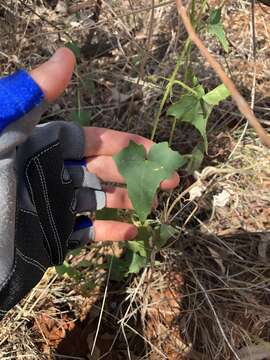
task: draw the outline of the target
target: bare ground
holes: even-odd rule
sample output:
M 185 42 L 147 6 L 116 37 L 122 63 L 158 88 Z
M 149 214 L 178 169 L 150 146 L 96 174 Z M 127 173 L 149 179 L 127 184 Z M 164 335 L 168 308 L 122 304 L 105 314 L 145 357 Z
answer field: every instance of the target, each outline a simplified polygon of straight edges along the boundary
M 246 129 L 245 124 L 232 102 L 228 99 L 213 115 L 209 124 L 209 151 L 200 170 L 192 177 L 182 174 L 182 183 L 173 194 L 160 194 L 160 205 L 155 214 L 157 218 L 173 225 L 179 232 L 159 254 L 160 265 L 146 268 L 142 272 L 125 283 L 106 282 L 106 273 L 102 268 L 105 253 L 119 251 L 98 246 L 86 249 L 77 257 L 70 257 L 70 263 L 85 259 L 93 261 L 93 269 L 83 269 L 83 280 L 79 283 L 71 278 L 58 276 L 51 268 L 33 292 L 4 318 L 0 332 L 0 359 L 172 359 L 255 359 L 270 359 L 269 239 L 270 219 L 270 157 L 269 151 L 260 145 L 252 130 Z M 79 106 L 90 114 L 88 124 L 135 132 L 146 136 L 150 135 L 154 116 L 157 111 L 165 84 L 163 79 L 172 73 L 186 35 L 176 13 L 173 2 L 155 2 L 156 6 L 152 19 L 150 1 L 103 1 L 100 11 L 95 1 L 75 2 L 55 1 L 0 1 L 0 23 L 1 27 L 0 70 L 3 76 L 18 67 L 30 68 L 46 60 L 56 48 L 72 40 L 76 41 L 82 50 L 81 61 L 68 92 L 44 115 L 44 121 L 57 117 L 68 119 Z M 253 60 L 250 8 L 249 1 L 226 1 L 223 11 L 230 48 L 229 55 L 224 54 L 212 38 L 203 36 L 209 48 L 219 59 L 247 99 L 251 99 L 251 88 L 256 92 L 254 110 L 265 126 L 269 128 L 269 59 L 270 9 L 256 3 L 256 26 L 257 50 L 255 66 Z M 208 90 L 218 84 L 218 80 L 194 48 L 192 55 L 193 68 L 201 81 Z M 172 144 L 182 152 L 188 151 L 194 143 L 194 131 L 187 126 L 178 126 Z M 156 140 L 168 140 L 172 121 L 162 114 Z M 87 88 L 81 86 L 81 80 L 91 77 Z M 208 6 L 219 5 L 218 1 L 211 0 Z

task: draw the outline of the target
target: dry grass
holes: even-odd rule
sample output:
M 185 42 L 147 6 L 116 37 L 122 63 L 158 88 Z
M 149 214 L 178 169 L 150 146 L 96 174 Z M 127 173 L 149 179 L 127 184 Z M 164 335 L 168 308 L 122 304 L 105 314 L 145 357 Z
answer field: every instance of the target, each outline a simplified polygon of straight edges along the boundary
M 214 114 L 209 125 L 209 152 L 201 172 L 196 174 L 195 180 L 183 175 L 181 186 L 172 194 L 160 194 L 161 205 L 156 213 L 158 220 L 169 222 L 178 229 L 178 234 L 159 255 L 160 265 L 144 269 L 141 274 L 125 284 L 110 283 L 106 288 L 104 271 L 84 270 L 81 284 L 67 277 L 59 279 L 52 268 L 33 292 L 8 314 L 1 324 L 0 337 L 0 359 L 86 359 L 86 353 L 90 354 L 97 331 L 98 333 L 94 354 L 87 359 L 207 359 L 263 359 L 269 357 L 270 327 L 269 286 L 270 170 L 270 153 L 255 140 L 253 131 L 246 131 L 234 106 L 230 101 L 226 101 Z M 173 70 L 185 36 L 172 2 L 157 1 L 154 13 L 148 1 L 103 1 L 99 19 L 92 20 L 93 13 L 97 17 L 96 1 L 92 1 L 76 15 L 71 7 L 64 6 L 65 1 L 59 1 L 56 8 L 50 6 L 54 1 L 0 0 L 0 68 L 1 74 L 7 74 L 17 67 L 32 67 L 46 60 L 56 48 L 73 39 L 82 47 L 82 60 L 67 92 L 44 116 L 44 121 L 59 116 L 69 119 L 73 110 L 79 107 L 92 113 L 88 124 L 135 132 L 149 137 L 164 88 L 164 77 L 169 77 Z M 249 2 L 239 1 L 227 1 L 224 10 L 225 22 L 231 46 L 230 54 L 226 58 L 212 39 L 205 37 L 210 49 L 218 56 L 248 99 L 253 82 L 252 46 Z M 269 126 L 269 16 L 262 7 L 256 5 L 256 23 L 258 47 L 256 63 L 257 78 L 255 108 L 259 117 Z M 194 50 L 191 56 L 194 68 L 205 87 L 211 88 L 217 84 L 217 79 Z M 189 150 L 194 142 L 194 135 L 189 127 L 179 125 L 174 138 L 174 147 L 184 152 Z M 107 249 L 86 249 L 81 255 L 100 265 Z M 157 140 L 168 140 L 171 122 L 163 113 L 157 135 Z M 86 91 L 81 85 L 81 79 L 90 74 L 96 91 Z M 95 290 L 88 289 L 89 279 L 96 284 Z M 103 297 L 105 287 L 108 293 L 104 304 Z M 220 2 L 210 0 L 209 5 Z M 80 103 L 76 102 L 79 90 Z M 68 354 L 60 358 L 59 353 Z

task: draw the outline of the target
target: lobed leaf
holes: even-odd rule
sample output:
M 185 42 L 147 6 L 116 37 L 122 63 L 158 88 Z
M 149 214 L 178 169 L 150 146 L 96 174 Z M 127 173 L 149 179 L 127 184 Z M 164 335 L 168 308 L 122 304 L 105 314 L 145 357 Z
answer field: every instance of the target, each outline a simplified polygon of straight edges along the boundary
M 214 106 L 218 105 L 221 101 L 225 100 L 226 98 L 230 96 L 230 93 L 226 86 L 223 84 L 221 84 L 214 89 L 203 96 L 203 100 L 208 104 Z
M 168 115 L 173 116 L 177 119 L 191 124 L 196 128 L 204 139 L 205 149 L 207 149 L 208 145 L 206 130 L 208 115 L 202 105 L 202 99 L 198 98 L 193 95 L 188 94 L 181 97 L 180 101 L 170 106 L 167 113 Z
M 217 39 L 220 43 L 225 51 L 228 52 L 229 48 L 229 44 L 225 33 L 224 27 L 221 21 L 221 8 L 217 9 L 215 9 L 211 11 L 207 28 L 208 32 L 213 36 L 217 38 Z
M 205 150 L 207 151 L 208 145 L 207 135 L 206 130 L 208 119 L 214 106 L 218 105 L 221 101 L 227 98 L 230 94 L 228 90 L 223 83 L 211 91 L 206 94 L 202 86 L 197 84 L 192 90 L 196 92 L 196 96 L 194 93 L 190 93 L 182 95 L 179 101 L 173 104 L 168 108 L 167 115 L 172 116 L 179 120 L 189 123 L 195 127 L 199 132 L 203 138 Z
M 139 217 L 142 222 L 145 221 L 151 210 L 155 193 L 158 188 L 161 181 L 171 176 L 175 170 L 184 165 L 186 161 L 185 158 L 178 153 L 170 149 L 167 142 L 152 145 L 147 157 L 144 145 L 139 145 L 132 141 L 130 141 L 129 145 L 118 154 L 113 157 L 120 173 L 124 177 L 126 181 L 128 193 L 134 208 Z

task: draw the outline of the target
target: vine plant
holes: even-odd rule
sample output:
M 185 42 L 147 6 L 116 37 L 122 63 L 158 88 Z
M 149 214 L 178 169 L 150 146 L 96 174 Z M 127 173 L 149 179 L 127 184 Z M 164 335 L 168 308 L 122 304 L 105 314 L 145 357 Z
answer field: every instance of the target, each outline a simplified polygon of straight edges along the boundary
M 170 78 L 165 80 L 166 84 L 163 96 L 153 124 L 151 139 L 154 139 L 162 116 L 164 112 L 172 121 L 170 138 L 165 142 L 153 145 L 147 155 L 143 146 L 132 142 L 118 154 L 113 157 L 119 171 L 126 181 L 128 193 L 134 207 L 134 211 L 128 219 L 138 226 L 139 232 L 137 239 L 124 244 L 125 249 L 121 258 L 110 256 L 108 263 L 110 267 L 110 275 L 112 279 L 120 281 L 131 274 L 139 272 L 143 267 L 156 263 L 155 256 L 176 232 L 172 225 L 162 224 L 157 220 L 148 219 L 155 194 L 161 181 L 171 176 L 174 171 L 180 168 L 184 168 L 190 173 L 199 168 L 203 159 L 204 155 L 208 148 L 207 131 L 207 123 L 213 108 L 230 95 L 226 86 L 222 84 L 207 92 L 194 74 L 191 64 L 191 55 L 192 43 L 189 36 L 185 42 L 177 61 L 175 68 Z M 216 38 L 226 53 L 229 48 L 221 18 L 221 8 L 213 9 L 210 13 L 206 22 L 202 20 L 207 8 L 207 0 L 201 0 L 199 9 L 196 8 L 195 0 L 192 0 L 189 16 L 193 27 L 197 31 L 203 31 Z M 170 149 L 176 128 L 177 122 L 191 123 L 201 136 L 201 139 L 190 154 L 181 154 Z M 75 278 L 80 279 L 80 268 L 74 269 L 66 262 L 63 266 L 57 267 L 57 271 L 62 274 L 66 273 Z M 84 122 L 79 108 L 78 113 L 73 116 L 77 121 Z M 78 46 L 72 43 L 69 47 L 79 56 Z M 178 76 L 182 66 L 184 71 L 183 79 L 179 81 Z M 174 96 L 176 87 L 180 88 L 180 96 Z M 106 211 L 102 211 L 96 215 L 102 219 Z

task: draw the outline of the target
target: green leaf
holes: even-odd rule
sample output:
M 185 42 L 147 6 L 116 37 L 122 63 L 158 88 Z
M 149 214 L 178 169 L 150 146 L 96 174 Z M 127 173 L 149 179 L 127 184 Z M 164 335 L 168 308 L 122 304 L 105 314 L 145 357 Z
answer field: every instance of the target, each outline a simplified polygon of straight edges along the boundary
M 125 178 L 127 185 L 128 193 L 134 208 L 142 222 L 145 221 L 148 215 L 151 211 L 154 195 L 161 181 L 171 176 L 174 171 L 185 164 L 186 160 L 177 152 L 170 149 L 167 142 L 152 145 L 147 158 L 145 149 L 143 145 L 139 145 L 132 141 L 130 141 L 129 145 L 118 154 L 113 157 L 120 173 Z
M 148 258 L 150 256 L 151 252 L 151 251 L 149 243 L 149 238 L 151 237 L 152 233 L 147 226 L 140 226 L 138 229 L 138 235 L 135 240 L 134 240 L 127 242 L 127 248 L 133 252 L 138 253 L 140 256 Z
M 111 279 L 117 281 L 121 281 L 130 274 L 138 273 L 142 268 L 146 266 L 147 262 L 147 259 L 128 249 L 127 249 L 123 258 L 118 258 L 113 256 L 109 256 L 108 259 L 108 263 L 107 268 L 111 267 L 111 271 L 110 276 Z
M 167 113 L 168 115 L 173 116 L 177 119 L 191 124 L 196 128 L 204 139 L 205 148 L 207 151 L 208 144 L 206 130 L 207 123 L 209 115 L 203 107 L 203 100 L 198 98 L 193 95 L 188 94 L 181 97 L 180 101 L 170 106 Z M 202 92 L 201 88 L 198 88 L 199 93 L 205 95 Z
M 147 262 L 146 258 L 141 256 L 136 253 L 133 253 L 132 251 L 132 260 L 129 266 L 128 273 L 133 274 L 133 273 L 137 273 L 145 266 Z
M 96 219 L 99 220 L 115 220 L 119 219 L 118 210 L 116 209 L 105 208 L 101 210 L 98 210 L 96 213 Z
M 216 25 L 209 25 L 208 27 L 208 31 L 209 33 L 217 38 L 225 51 L 228 52 L 229 50 L 229 45 L 225 32 L 224 27 L 222 24 L 218 24 Z
M 229 48 L 229 44 L 225 33 L 224 27 L 221 21 L 221 8 L 217 9 L 214 9 L 210 14 L 207 29 L 209 33 L 209 34 L 217 38 L 217 39 L 220 43 L 225 51 L 228 52 Z
M 207 152 L 208 144 L 207 135 L 206 131 L 207 123 L 209 117 L 214 106 L 219 104 L 219 102 L 225 99 L 230 95 L 228 90 L 223 83 L 206 94 L 202 86 L 198 84 L 193 88 L 197 95 L 189 93 L 181 96 L 180 101 L 173 104 L 168 108 L 167 113 L 168 116 L 172 116 L 181 121 L 186 122 L 193 125 L 199 132 L 203 138 L 204 142 L 205 149 Z M 197 82 L 196 78 L 194 80 L 194 86 Z
M 80 272 L 71 266 L 65 261 L 62 265 L 56 266 L 55 267 L 56 271 L 58 274 L 63 276 L 65 274 L 72 278 L 79 279 L 81 275 Z
M 159 237 L 155 242 L 155 247 L 159 250 L 166 245 L 169 239 L 174 236 L 177 232 L 177 230 L 173 227 L 171 225 L 163 224 L 160 227 L 159 233 Z
M 67 266 L 65 264 L 64 262 L 64 264 L 56 266 L 55 265 L 55 269 L 57 273 L 57 274 L 62 275 L 64 275 L 67 271 Z
M 71 250 L 69 250 L 67 256 L 71 256 L 69 255 L 75 256 L 79 255 L 84 248 L 85 247 L 81 247 Z
M 126 277 L 128 270 L 129 263 L 128 263 L 123 259 L 118 258 L 113 256 L 114 257 L 110 256 L 108 258 L 108 264 L 112 263 L 111 264 L 111 268 L 110 279 L 116 281 L 121 281 Z M 109 268 L 109 265 L 106 267 Z
M 76 268 L 92 268 L 93 266 L 93 262 L 88 260 L 83 260 L 79 262 L 76 266 Z
M 127 245 L 130 250 L 135 253 L 137 253 L 141 256 L 143 257 L 147 257 L 147 253 L 145 241 L 141 240 L 132 240 L 134 241 L 129 241 Z
M 205 91 L 202 85 L 199 84 L 195 86 L 193 90 L 197 93 L 198 98 L 200 98 L 200 99 L 205 95 Z
M 203 100 L 208 104 L 214 106 L 218 105 L 221 101 L 225 100 L 226 98 L 230 96 L 230 93 L 226 86 L 223 84 L 221 84 L 203 96 Z
M 187 167 L 186 166 L 186 170 L 191 176 L 194 172 L 194 171 L 199 169 L 201 165 L 204 158 L 204 149 L 202 144 L 198 144 L 193 150 L 191 154 L 186 157 L 189 157 L 189 161 Z
M 203 137 L 206 151 L 208 147 L 208 143 L 206 129 L 208 118 L 207 114 L 205 114 L 200 101 L 198 101 L 196 105 L 187 113 L 185 115 L 182 120 L 183 121 L 191 124 L 198 130 L 202 137 Z
M 217 9 L 215 9 L 211 11 L 209 18 L 209 24 L 211 25 L 215 25 L 220 23 L 221 19 L 221 10 L 223 9 L 219 8 Z
M 77 280 L 79 280 L 81 278 L 81 274 L 79 270 L 77 270 L 71 266 L 69 266 L 68 268 L 67 266 L 66 273 L 69 277 L 76 279 Z
M 168 109 L 167 114 L 168 116 L 172 116 L 179 120 L 186 114 L 190 112 L 197 104 L 199 100 L 195 97 L 191 95 L 183 95 L 180 101 L 171 105 Z
M 89 125 L 90 121 L 91 121 L 92 115 L 91 113 L 87 111 L 82 111 L 82 110 L 80 111 L 74 111 L 71 113 L 71 117 L 72 121 L 77 122 L 82 126 L 86 126 Z
M 78 45 L 74 42 L 69 42 L 65 44 L 65 47 L 69 48 L 74 54 L 76 58 L 77 61 L 80 61 L 81 55 L 81 50 Z

